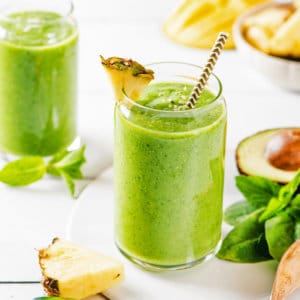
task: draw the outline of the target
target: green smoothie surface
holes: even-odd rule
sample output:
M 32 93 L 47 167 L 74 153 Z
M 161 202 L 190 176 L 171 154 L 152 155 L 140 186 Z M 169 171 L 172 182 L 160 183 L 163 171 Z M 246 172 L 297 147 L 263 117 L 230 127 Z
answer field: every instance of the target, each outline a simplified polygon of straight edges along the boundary
M 62 16 L 54 12 L 40 11 L 27 11 L 23 12 L 13 13 L 8 16 L 6 20 L 0 20 L 0 26 L 4 28 L 6 32 L 5 41 L 9 42 L 15 45 L 26 46 L 42 46 L 59 43 L 76 32 L 76 29 L 72 25 L 65 21 Z
M 191 84 L 179 82 L 160 82 L 158 83 L 150 84 L 143 92 L 139 99 L 136 101 L 137 105 L 131 108 L 130 120 L 134 123 L 139 124 L 140 126 L 155 130 L 170 132 L 178 132 L 201 128 L 211 124 L 220 118 L 224 112 L 223 106 L 221 104 L 203 112 L 206 106 L 216 101 L 216 96 L 210 91 L 206 89 L 204 90 L 196 104 L 195 108 L 191 110 L 185 105 L 188 101 L 194 86 Z M 157 110 L 161 110 L 161 114 L 157 114 Z
M 137 103 L 150 108 L 161 110 L 174 111 L 178 111 L 185 107 L 187 103 L 192 92 L 194 86 L 190 84 L 178 82 L 159 82 L 161 83 L 150 84 L 144 91 L 138 100 Z M 196 104 L 194 108 L 198 108 L 206 105 L 210 103 L 215 100 L 215 95 L 208 90 L 204 90 Z

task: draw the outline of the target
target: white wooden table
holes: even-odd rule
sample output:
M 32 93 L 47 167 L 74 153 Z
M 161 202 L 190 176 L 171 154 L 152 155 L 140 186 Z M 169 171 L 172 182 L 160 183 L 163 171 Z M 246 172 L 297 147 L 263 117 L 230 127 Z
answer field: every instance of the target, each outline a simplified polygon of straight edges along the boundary
M 203 64 L 207 56 L 207 51 L 188 48 L 173 43 L 162 35 L 161 28 L 163 20 L 178 1 L 170 0 L 153 0 L 149 1 L 133 0 L 74 0 L 80 31 L 79 115 L 80 132 L 87 147 L 89 163 L 85 171 L 94 176 L 112 163 L 112 150 L 113 104 L 110 86 L 100 65 L 98 55 L 131 57 L 143 63 L 171 60 Z M 35 249 L 47 245 L 54 236 L 65 236 L 70 213 L 74 204 L 60 181 L 47 179 L 28 188 L 11 188 L 0 185 L 0 282 L 0 300 L 29 300 L 36 296 L 42 295 L 42 289 L 38 283 L 29 284 L 40 279 Z M 223 83 L 228 107 L 228 133 L 225 194 L 225 206 L 241 197 L 236 190 L 234 184 L 235 167 L 233 153 L 235 147 L 240 139 L 259 130 L 275 127 L 288 126 L 299 126 L 300 94 L 289 93 L 272 85 L 244 62 L 236 51 L 225 51 L 215 70 Z M 98 178 L 81 193 L 93 194 L 95 198 L 99 193 L 98 183 L 103 179 Z M 24 284 L 11 284 L 15 282 L 27 282 Z M 167 295 L 162 295 L 162 299 L 166 299 Z

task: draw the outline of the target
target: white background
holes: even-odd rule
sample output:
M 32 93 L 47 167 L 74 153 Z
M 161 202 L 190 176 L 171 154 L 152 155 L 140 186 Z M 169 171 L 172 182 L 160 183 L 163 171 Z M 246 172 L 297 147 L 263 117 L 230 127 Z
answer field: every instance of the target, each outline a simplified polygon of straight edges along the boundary
M 88 155 L 89 161 L 86 172 L 93 175 L 112 163 L 112 150 L 113 104 L 111 90 L 99 61 L 98 55 L 130 57 L 144 63 L 171 60 L 203 64 L 209 52 L 203 50 L 187 48 L 173 43 L 163 36 L 161 29 L 163 20 L 179 1 L 169 0 L 108 0 L 75 0 L 75 13 L 79 23 L 80 32 L 79 83 L 79 115 L 80 131 L 84 141 L 88 144 Z M 25 280 L 23 281 L 40 280 L 34 248 L 47 245 L 54 236 L 65 236 L 66 228 L 71 210 L 74 204 L 61 182 L 46 180 L 29 188 L 13 189 L 0 185 L 0 281 Z M 234 187 L 234 176 L 236 172 L 233 153 L 238 141 L 250 134 L 267 128 L 299 125 L 300 95 L 284 91 L 274 86 L 249 66 L 236 51 L 225 51 L 219 61 L 215 71 L 222 81 L 228 108 L 228 131 L 225 196 L 225 206 L 241 197 Z M 0 299 L 28 300 L 35 296 L 41 295 L 42 291 L 39 285 L 14 285 L 0 284 Z M 101 197 L 101 177 L 81 193 Z M 168 295 L 162 295 L 161 299 L 166 299 Z M 200 298 L 196 295 L 192 300 Z

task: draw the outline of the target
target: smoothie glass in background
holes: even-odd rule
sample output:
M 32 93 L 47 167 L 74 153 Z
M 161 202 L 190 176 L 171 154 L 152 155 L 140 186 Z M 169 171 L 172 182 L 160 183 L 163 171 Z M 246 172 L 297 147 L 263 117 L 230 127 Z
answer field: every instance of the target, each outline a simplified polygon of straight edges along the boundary
M 76 139 L 77 47 L 78 35 L 76 22 L 72 16 L 73 6 L 69 0 L 1 0 L 0 5 L 0 133 L 0 149 L 4 152 L 20 156 L 32 155 L 49 156 L 68 147 Z
M 165 62 L 146 66 L 155 71 L 155 78 L 136 102 L 128 98 L 121 103 L 117 103 L 115 109 L 115 144 L 114 163 L 115 197 L 115 239 L 117 246 L 124 255 L 134 262 L 150 270 L 171 269 L 180 269 L 190 267 L 206 259 L 217 250 L 221 237 L 222 207 L 226 126 L 226 109 L 220 81 L 216 76 L 212 75 L 208 83 L 208 90 L 205 90 L 194 109 L 175 111 L 178 104 L 186 103 L 202 69 L 195 65 Z

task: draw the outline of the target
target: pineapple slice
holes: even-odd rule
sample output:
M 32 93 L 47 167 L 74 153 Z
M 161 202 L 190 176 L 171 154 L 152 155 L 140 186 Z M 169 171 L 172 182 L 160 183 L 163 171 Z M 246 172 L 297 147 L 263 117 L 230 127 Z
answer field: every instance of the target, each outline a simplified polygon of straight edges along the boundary
M 81 299 L 105 291 L 123 279 L 124 275 L 123 267 L 122 263 L 112 258 L 103 255 L 95 251 L 81 247 L 73 243 L 56 238 L 47 248 L 39 250 L 39 262 L 44 279 L 43 284 L 45 290 L 48 295 L 76 299 Z
M 167 36 L 176 41 L 193 47 L 204 48 L 211 48 L 217 36 L 220 31 L 232 32 L 232 25 L 237 17 L 248 8 L 254 5 L 266 1 L 264 0 L 184 0 L 179 6 L 164 23 L 164 31 Z M 229 39 L 224 48 L 234 48 L 234 42 L 231 33 Z
M 134 100 L 138 98 L 147 85 L 154 79 L 154 72 L 151 70 L 146 68 L 137 62 L 133 60 L 116 57 L 111 57 L 106 59 L 100 56 L 102 64 L 110 77 L 114 89 L 116 100 L 121 103 L 124 99 L 124 93 L 129 97 Z

